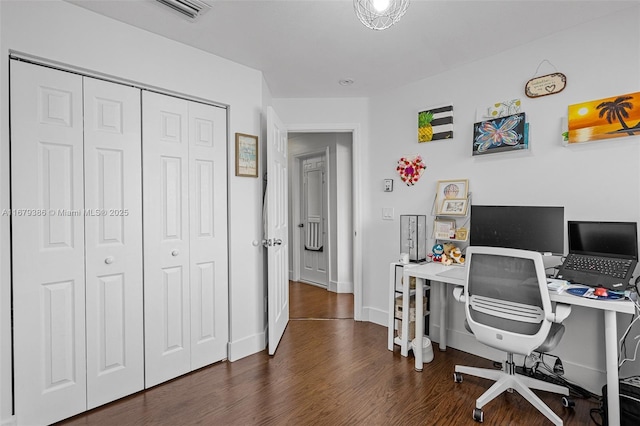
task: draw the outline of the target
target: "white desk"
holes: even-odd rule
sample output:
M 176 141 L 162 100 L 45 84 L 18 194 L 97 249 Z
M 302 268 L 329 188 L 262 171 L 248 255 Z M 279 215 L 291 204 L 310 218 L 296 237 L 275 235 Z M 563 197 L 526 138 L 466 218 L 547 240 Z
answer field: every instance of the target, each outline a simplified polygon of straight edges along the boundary
M 630 301 L 604 301 L 578 297 L 566 294 L 559 294 L 551 292 L 551 301 L 570 305 L 581 306 L 602 310 L 604 315 L 604 338 L 606 362 L 606 368 L 608 395 L 608 424 L 612 426 L 620 425 L 619 393 L 617 319 L 616 312 L 631 314 L 635 314 L 635 304 Z M 446 350 L 446 321 L 447 293 L 445 284 L 464 286 L 464 279 L 453 278 L 437 275 L 453 267 L 435 263 L 429 263 L 404 269 L 404 282 L 409 282 L 410 277 L 416 277 L 416 317 L 415 332 L 416 336 L 424 336 L 424 319 L 422 299 L 424 281 L 429 280 L 440 287 L 439 295 L 440 317 L 440 338 L 439 347 L 441 351 Z M 414 351 L 416 371 L 422 371 L 423 367 L 422 350 Z

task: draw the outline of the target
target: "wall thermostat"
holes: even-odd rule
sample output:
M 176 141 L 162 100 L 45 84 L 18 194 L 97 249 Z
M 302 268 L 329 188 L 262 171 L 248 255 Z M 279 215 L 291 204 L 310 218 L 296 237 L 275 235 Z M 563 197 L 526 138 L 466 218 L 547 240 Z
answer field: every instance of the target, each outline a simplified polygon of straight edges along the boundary
M 384 192 L 392 192 L 393 190 L 393 179 L 385 179 L 384 182 Z

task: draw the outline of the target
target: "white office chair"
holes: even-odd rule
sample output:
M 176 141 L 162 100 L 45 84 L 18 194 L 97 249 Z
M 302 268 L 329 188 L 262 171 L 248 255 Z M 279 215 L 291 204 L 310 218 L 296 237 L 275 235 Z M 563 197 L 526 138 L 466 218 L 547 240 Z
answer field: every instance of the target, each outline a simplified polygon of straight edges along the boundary
M 485 369 L 456 365 L 454 376 L 456 382 L 462 382 L 462 373 L 497 381 L 476 401 L 473 418 L 481 423 L 484 419 L 482 407 L 507 390 L 514 389 L 556 425 L 563 425 L 562 421 L 531 389 L 537 389 L 569 396 L 568 388 L 517 374 L 513 358 L 514 354 L 529 356 L 533 351 L 546 352 L 556 346 L 564 331 L 564 326 L 560 323 L 569 315 L 571 308 L 567 305 L 557 304 L 554 313 L 550 300 L 541 253 L 514 249 L 472 246 L 467 248 L 466 257 L 468 264 L 467 279 L 464 287 L 454 289 L 454 298 L 465 303 L 466 319 L 470 330 L 479 342 L 508 353 L 503 370 Z M 563 397 L 563 405 L 570 406 L 570 401 Z

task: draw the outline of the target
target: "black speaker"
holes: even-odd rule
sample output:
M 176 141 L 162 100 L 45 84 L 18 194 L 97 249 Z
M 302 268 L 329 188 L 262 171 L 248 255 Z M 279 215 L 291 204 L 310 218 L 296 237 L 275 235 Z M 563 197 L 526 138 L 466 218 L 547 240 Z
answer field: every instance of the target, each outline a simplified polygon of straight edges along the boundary
M 624 379 L 621 379 L 619 383 L 620 409 L 620 426 L 635 426 L 640 425 L 640 376 L 635 376 Z M 608 426 L 607 391 L 607 384 L 603 388 L 603 425 Z

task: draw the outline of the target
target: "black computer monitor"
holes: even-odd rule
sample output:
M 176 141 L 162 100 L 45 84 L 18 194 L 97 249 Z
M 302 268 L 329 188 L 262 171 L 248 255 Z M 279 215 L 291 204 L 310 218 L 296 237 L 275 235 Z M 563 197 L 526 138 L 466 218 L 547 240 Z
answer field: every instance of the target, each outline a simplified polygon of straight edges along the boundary
M 552 206 L 505 206 L 471 205 L 470 246 L 483 246 L 513 248 L 535 251 L 545 254 L 560 255 L 564 254 L 564 207 Z

